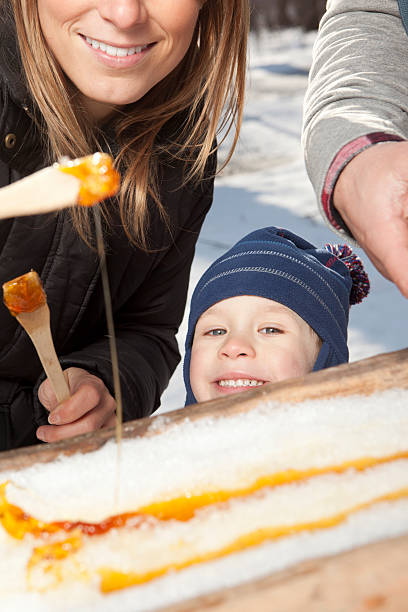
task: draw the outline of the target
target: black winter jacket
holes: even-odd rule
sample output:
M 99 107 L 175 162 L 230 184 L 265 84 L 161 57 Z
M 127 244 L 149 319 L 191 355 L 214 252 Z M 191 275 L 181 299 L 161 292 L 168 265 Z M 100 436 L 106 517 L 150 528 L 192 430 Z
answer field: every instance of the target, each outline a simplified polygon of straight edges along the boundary
M 159 406 L 160 398 L 180 358 L 175 336 L 183 315 L 190 270 L 199 231 L 212 201 L 213 181 L 216 160 L 213 155 L 209 161 L 205 180 L 198 187 L 186 186 L 182 188 L 183 166 L 174 162 L 160 164 L 161 198 L 170 219 L 171 234 L 159 217 L 152 202 L 149 230 L 150 244 L 156 251 L 149 254 L 130 245 L 115 211 L 111 230 L 106 236 L 107 259 L 119 356 L 124 414 L 124 421 L 149 415 Z M 113 395 L 113 387 L 102 290 L 97 256 L 82 241 L 72 228 L 69 211 L 56 214 L 23 217 L 0 221 L 0 284 L 34 268 L 41 276 L 51 313 L 51 327 L 57 353 L 64 368 L 71 366 L 81 367 L 101 378 Z M 47 414 L 37 399 L 38 386 L 44 378 L 42 367 L 28 336 L 1 303 L 0 308 L 0 450 L 36 443 L 35 431 L 38 426 L 47 422 Z M 21 69 L 12 24 L 3 21 L 0 25 L 0 186 L 4 186 L 45 165 L 35 125 L 31 118 L 30 103 L 21 75 Z M 166 126 L 159 137 L 166 139 Z

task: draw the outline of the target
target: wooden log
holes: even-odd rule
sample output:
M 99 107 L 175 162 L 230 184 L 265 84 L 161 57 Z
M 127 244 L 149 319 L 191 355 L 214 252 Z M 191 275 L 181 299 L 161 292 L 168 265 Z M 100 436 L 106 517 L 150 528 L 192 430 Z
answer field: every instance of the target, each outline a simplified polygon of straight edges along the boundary
M 272 612 L 406 612 L 408 608 L 408 574 L 406 570 L 406 562 L 408 554 L 408 536 L 382 541 L 338 555 L 304 562 L 290 569 L 275 573 L 265 578 L 213 593 L 160 609 L 160 612 Z
M 123 427 L 123 439 L 155 435 L 173 424 L 180 423 L 185 419 L 196 420 L 207 417 L 218 418 L 247 412 L 255 408 L 262 402 L 297 403 L 308 400 L 355 395 L 368 395 L 394 388 L 408 389 L 408 348 L 399 351 L 388 353 L 313 373 L 306 376 L 260 387 L 222 399 L 194 405 L 167 413 L 126 423 Z M 113 427 L 52 444 L 34 446 L 0 453 L 0 471 L 21 469 L 36 463 L 51 462 L 61 455 L 71 455 L 78 452 L 85 453 L 98 449 L 115 436 L 115 431 Z

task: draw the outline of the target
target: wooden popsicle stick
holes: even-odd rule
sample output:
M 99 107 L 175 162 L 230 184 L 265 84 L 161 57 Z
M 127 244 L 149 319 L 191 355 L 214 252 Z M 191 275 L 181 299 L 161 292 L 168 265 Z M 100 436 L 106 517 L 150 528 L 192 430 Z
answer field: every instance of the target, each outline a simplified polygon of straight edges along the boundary
M 31 339 L 35 347 L 45 372 L 55 393 L 58 403 L 61 403 L 70 397 L 70 391 L 55 350 L 50 328 L 50 313 L 48 305 L 45 303 L 32 312 L 24 312 L 17 315 L 16 317 Z
M 57 167 L 50 166 L 0 189 L 0 219 L 21 216 L 54 212 L 77 204 L 81 181 L 72 175 L 61 172 Z

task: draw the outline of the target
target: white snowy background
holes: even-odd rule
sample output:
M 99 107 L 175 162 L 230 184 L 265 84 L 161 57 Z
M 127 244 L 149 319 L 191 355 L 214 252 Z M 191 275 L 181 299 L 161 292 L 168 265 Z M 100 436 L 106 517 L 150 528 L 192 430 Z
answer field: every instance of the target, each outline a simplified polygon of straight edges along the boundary
M 214 204 L 205 222 L 198 242 L 190 280 L 189 298 L 200 276 L 211 263 L 248 232 L 270 224 L 292 230 L 319 247 L 328 242 L 341 243 L 342 239 L 329 229 L 318 212 L 315 196 L 305 170 L 301 145 L 302 104 L 307 82 L 315 33 L 304 33 L 297 28 L 271 32 L 264 32 L 251 38 L 246 109 L 239 145 L 230 164 L 216 181 Z M 377 354 L 408 347 L 408 328 L 407 323 L 408 303 L 394 286 L 377 272 L 362 250 L 355 249 L 363 260 L 371 282 L 371 293 L 362 303 L 351 308 L 349 332 L 350 361 L 354 361 Z M 183 407 L 185 398 L 181 362 L 163 396 L 160 412 Z M 188 300 L 184 320 L 178 335 L 180 349 L 183 356 L 189 306 Z

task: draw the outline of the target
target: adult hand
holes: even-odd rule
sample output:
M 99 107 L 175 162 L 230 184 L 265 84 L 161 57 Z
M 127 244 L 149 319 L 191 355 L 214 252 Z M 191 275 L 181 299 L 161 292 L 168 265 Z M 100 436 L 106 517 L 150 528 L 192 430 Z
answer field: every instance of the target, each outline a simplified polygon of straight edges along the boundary
M 50 413 L 49 418 L 50 425 L 38 427 L 36 434 L 39 439 L 46 442 L 53 442 L 114 425 L 116 404 L 102 380 L 80 368 L 71 367 L 64 371 L 72 395 L 69 399 L 59 405 L 48 379 L 40 385 L 38 393 L 39 400 Z
M 357 241 L 380 272 L 387 278 L 396 284 L 403 295 L 408 298 L 408 142 L 389 142 L 373 146 L 358 154 L 345 168 L 340 175 L 334 191 L 334 204 Z

